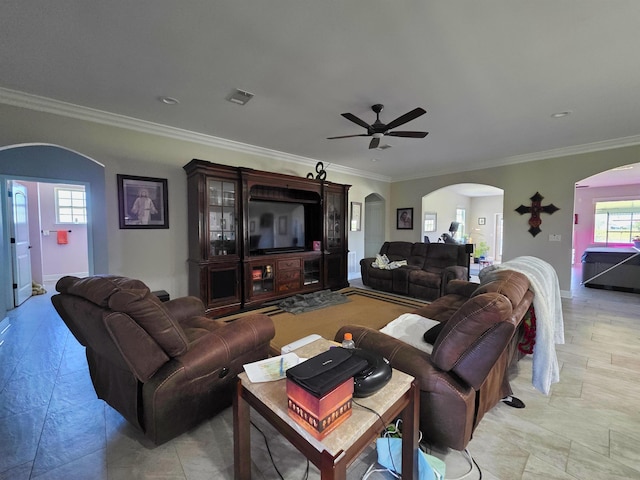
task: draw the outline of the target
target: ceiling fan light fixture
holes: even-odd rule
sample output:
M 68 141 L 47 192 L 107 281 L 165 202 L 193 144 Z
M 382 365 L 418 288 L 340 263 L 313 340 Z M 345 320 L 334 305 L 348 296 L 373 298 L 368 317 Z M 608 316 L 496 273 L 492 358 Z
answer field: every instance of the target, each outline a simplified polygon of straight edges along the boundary
M 158 96 L 158 100 L 164 104 L 169 105 L 176 105 L 180 103 L 179 100 L 173 97 L 164 96 L 160 96 L 159 98 Z

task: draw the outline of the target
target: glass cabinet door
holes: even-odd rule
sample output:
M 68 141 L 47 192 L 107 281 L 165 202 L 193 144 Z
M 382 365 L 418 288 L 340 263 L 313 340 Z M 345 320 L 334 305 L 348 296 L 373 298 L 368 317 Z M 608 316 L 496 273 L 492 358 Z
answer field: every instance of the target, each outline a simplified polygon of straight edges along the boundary
M 336 193 L 327 193 L 327 215 L 326 219 L 327 223 L 327 248 L 331 249 L 340 248 L 342 245 L 343 233 L 343 221 L 342 217 L 343 205 L 343 195 Z
M 273 264 L 269 263 L 268 264 L 252 265 L 251 270 L 251 275 L 252 293 L 255 295 L 263 293 L 272 293 L 274 290 L 274 268 Z
M 237 254 L 237 243 L 236 194 L 236 183 L 212 178 L 207 178 L 208 205 L 209 256 L 232 255 Z

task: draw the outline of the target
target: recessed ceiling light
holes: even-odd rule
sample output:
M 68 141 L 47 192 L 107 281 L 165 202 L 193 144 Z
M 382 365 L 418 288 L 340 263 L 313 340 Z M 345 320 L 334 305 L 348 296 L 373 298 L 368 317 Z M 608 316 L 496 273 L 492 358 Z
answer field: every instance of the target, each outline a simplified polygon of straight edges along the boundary
M 158 100 L 167 105 L 174 105 L 179 104 L 179 100 L 176 99 L 176 98 L 164 96 L 160 96 L 159 98 L 158 96 Z
M 227 98 L 227 100 L 233 103 L 240 105 L 244 105 L 255 96 L 249 92 L 238 89 L 235 89 Z
M 375 162 L 374 163 L 379 161 L 379 160 L 375 158 L 371 158 L 371 162 Z
M 558 112 L 551 114 L 551 117 L 554 118 L 562 118 L 567 116 L 571 114 L 573 112 L 569 111 L 561 111 L 563 112 Z

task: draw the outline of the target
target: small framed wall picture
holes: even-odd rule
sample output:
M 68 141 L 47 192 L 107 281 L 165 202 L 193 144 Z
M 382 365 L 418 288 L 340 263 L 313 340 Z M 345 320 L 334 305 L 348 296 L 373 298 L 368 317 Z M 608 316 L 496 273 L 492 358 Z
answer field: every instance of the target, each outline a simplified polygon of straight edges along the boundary
M 124 175 L 117 174 L 117 181 L 119 212 L 119 223 L 120 229 L 158 229 L 169 228 L 168 201 L 168 188 L 166 179 Z
M 478 225 L 485 225 L 486 223 L 486 217 L 479 217 L 478 220 Z
M 397 229 L 413 229 L 413 208 L 398 208 L 397 211 Z

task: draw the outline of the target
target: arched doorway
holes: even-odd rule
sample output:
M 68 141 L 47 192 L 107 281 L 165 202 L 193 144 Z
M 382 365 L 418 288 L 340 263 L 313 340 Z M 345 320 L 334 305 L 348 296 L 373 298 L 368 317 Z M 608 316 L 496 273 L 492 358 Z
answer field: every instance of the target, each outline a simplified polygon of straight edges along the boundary
M 371 193 L 365 199 L 364 224 L 363 222 L 365 248 L 364 257 L 374 257 L 380 250 L 380 248 L 385 239 L 386 203 L 383 197 L 376 193 Z
M 0 190 L 2 198 L 0 202 L 0 265 L 11 265 L 11 258 L 7 258 L 10 243 L 7 214 L 7 180 L 22 179 L 38 182 L 76 183 L 85 185 L 87 190 L 87 209 L 90 222 L 87 226 L 89 265 L 89 273 L 107 273 L 108 267 L 106 206 L 105 197 L 105 166 L 86 156 L 60 146 L 47 144 L 21 144 L 0 147 Z M 0 319 L 4 317 L 6 311 L 12 307 L 12 272 L 4 267 L 0 276 Z
M 640 224 L 640 213 L 638 205 L 640 198 L 640 162 L 614 168 L 583 179 L 576 183 L 574 199 L 574 211 L 572 255 L 572 289 L 580 287 L 582 280 L 582 256 L 585 250 L 590 247 L 627 248 L 632 246 L 632 238 Z
M 460 224 L 454 236 L 455 240 L 462 243 L 470 243 L 474 245 L 474 256 L 479 257 L 481 253 L 493 262 L 502 262 L 502 243 L 503 239 L 502 222 L 504 193 L 502 189 L 489 185 L 464 183 L 447 186 L 423 196 L 422 201 L 422 221 L 420 225 L 422 232 L 422 237 L 429 237 L 429 241 L 436 243 L 443 233 L 448 233 L 452 222 L 456 222 Z

